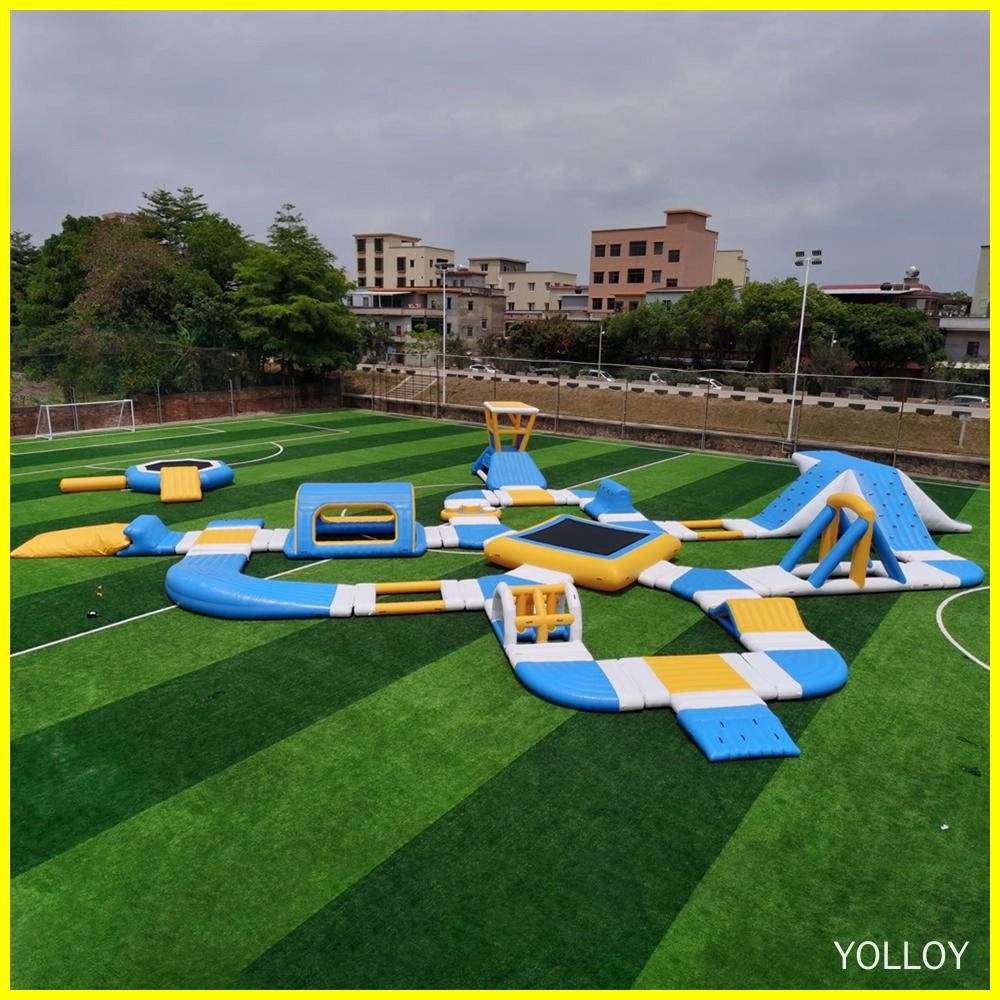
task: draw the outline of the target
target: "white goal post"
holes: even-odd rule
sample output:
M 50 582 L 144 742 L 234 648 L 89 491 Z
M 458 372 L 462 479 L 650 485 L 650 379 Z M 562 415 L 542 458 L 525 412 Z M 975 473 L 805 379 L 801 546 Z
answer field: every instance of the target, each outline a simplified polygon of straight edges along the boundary
M 57 404 L 40 404 L 35 437 L 51 440 L 53 436 L 96 431 L 135 431 L 134 407 L 132 398 L 92 402 Z

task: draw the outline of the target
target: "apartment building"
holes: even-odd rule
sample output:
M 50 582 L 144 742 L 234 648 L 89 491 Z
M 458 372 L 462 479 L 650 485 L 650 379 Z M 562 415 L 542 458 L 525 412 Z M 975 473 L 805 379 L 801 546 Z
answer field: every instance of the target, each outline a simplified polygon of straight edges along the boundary
M 714 284 L 718 233 L 707 227 L 708 213 L 690 208 L 666 209 L 664 225 L 593 230 L 591 236 L 590 259 L 590 312 L 598 317 L 620 311 L 638 308 L 651 289 L 694 288 Z
M 359 287 L 375 289 L 417 288 L 440 285 L 441 280 L 437 265 L 442 260 L 454 265 L 454 252 L 450 249 L 421 245 L 421 237 L 388 232 L 354 234 L 356 249 L 356 283 Z
M 469 269 L 483 273 L 487 283 L 502 290 L 506 299 L 506 311 L 520 319 L 537 319 L 562 311 L 562 298 L 568 286 L 578 287 L 575 273 L 550 270 L 528 270 L 526 261 L 512 258 L 494 257 L 469 257 Z

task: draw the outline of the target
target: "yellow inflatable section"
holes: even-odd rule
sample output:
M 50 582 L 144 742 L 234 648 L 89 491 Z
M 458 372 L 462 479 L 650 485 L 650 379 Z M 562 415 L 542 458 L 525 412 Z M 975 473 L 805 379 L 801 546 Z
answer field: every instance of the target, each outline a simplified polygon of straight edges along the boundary
M 15 549 L 10 556 L 17 558 L 48 558 L 113 555 L 131 544 L 130 540 L 125 534 L 126 522 L 66 529 L 39 534 Z
M 60 491 L 64 493 L 71 493 L 97 491 L 123 490 L 127 488 L 127 478 L 121 474 L 111 476 L 97 476 L 64 478 L 60 480 Z

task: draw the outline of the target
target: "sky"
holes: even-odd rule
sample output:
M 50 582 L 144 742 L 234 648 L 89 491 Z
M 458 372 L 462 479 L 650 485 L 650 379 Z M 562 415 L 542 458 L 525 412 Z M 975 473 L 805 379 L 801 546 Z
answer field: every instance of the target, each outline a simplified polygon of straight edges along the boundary
M 36 246 L 60 229 L 63 217 L 135 210 L 152 190 L 191 187 L 216 211 L 262 242 L 278 208 L 290 202 L 353 278 L 355 233 L 396 232 L 454 251 L 456 260 L 498 255 L 526 260 L 530 269 L 568 271 L 586 282 L 592 229 L 661 225 L 667 208 L 691 207 L 710 214 L 720 248 L 744 251 L 753 281 L 802 275 L 793 264 L 796 249 L 822 249 L 824 264 L 809 276 L 820 284 L 899 281 L 910 265 L 937 291 L 973 290 L 980 246 L 989 242 L 989 13 L 908 10 L 823 12 L 655 11 L 609 12 L 251 11 L 13 12 L 11 16 L 11 229 L 30 233 Z

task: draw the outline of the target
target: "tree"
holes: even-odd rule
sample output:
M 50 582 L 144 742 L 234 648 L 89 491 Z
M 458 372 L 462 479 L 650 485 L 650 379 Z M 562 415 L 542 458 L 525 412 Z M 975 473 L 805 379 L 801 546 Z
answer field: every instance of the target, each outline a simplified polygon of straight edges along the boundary
M 673 321 L 678 331 L 686 340 L 689 347 L 699 353 L 707 353 L 709 357 L 721 360 L 724 354 L 737 348 L 740 331 L 741 308 L 731 279 L 721 279 L 713 285 L 695 289 L 683 297 L 677 304 L 673 313 Z
M 894 369 L 913 363 L 928 364 L 944 357 L 942 337 L 923 312 L 890 304 L 850 305 L 842 310 L 838 325 L 838 338 L 849 351 L 856 364 L 868 374 L 885 374 Z
M 170 336 L 175 328 L 172 316 L 176 298 L 175 280 L 180 264 L 166 246 L 146 236 L 141 226 L 127 220 L 108 219 L 95 226 L 82 250 L 80 260 L 85 274 L 83 285 L 73 303 L 73 320 L 79 328 L 95 328 L 120 332 L 141 332 L 153 336 Z
M 640 304 L 635 310 L 616 314 L 606 321 L 603 356 L 610 364 L 637 364 L 656 365 L 661 355 L 684 342 L 685 334 L 675 320 L 673 304 L 667 302 Z
M 74 217 L 66 215 L 60 233 L 51 235 L 43 244 L 37 259 L 30 269 L 24 294 L 18 305 L 18 323 L 15 336 L 16 343 L 23 356 L 20 363 L 34 378 L 47 378 L 66 355 L 68 343 L 74 332 L 70 322 L 74 300 L 83 288 L 86 275 L 82 259 L 83 250 L 92 232 L 102 221 L 97 217 Z
M 587 360 L 576 356 L 583 347 L 581 327 L 561 314 L 537 320 L 523 322 L 512 328 L 508 345 L 510 354 L 516 357 L 538 359 Z M 596 334 L 594 340 L 596 351 Z
M 191 187 L 181 187 L 176 195 L 162 188 L 157 188 L 151 193 L 141 194 L 147 203 L 138 210 L 137 218 L 146 235 L 165 244 L 183 256 L 187 253 L 187 244 L 185 230 L 189 225 L 203 218 L 208 212 L 203 195 L 196 194 Z
M 750 282 L 741 291 L 741 325 L 740 336 L 744 350 L 752 357 L 751 367 L 762 372 L 771 371 L 773 365 L 785 359 L 796 340 L 801 306 L 802 288 L 794 278 L 767 282 Z
M 18 308 L 26 297 L 28 285 L 34 266 L 40 258 L 41 249 L 33 245 L 31 235 L 15 230 L 10 234 L 10 292 L 11 314 L 11 334 L 13 339 L 14 330 L 19 325 Z
M 353 366 L 359 354 L 360 344 L 356 321 L 343 301 L 351 285 L 343 270 L 334 266 L 335 257 L 308 229 L 301 215 L 288 203 L 277 212 L 268 233 L 268 245 L 257 245 L 235 270 L 236 296 L 244 341 L 262 356 L 278 356 L 287 368 L 296 367 L 309 371 L 319 371 Z

